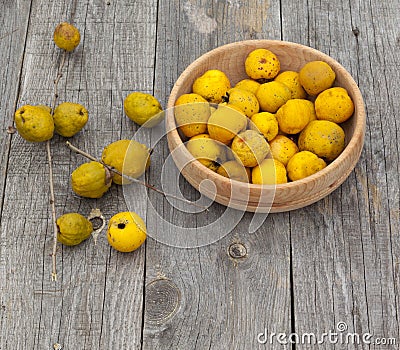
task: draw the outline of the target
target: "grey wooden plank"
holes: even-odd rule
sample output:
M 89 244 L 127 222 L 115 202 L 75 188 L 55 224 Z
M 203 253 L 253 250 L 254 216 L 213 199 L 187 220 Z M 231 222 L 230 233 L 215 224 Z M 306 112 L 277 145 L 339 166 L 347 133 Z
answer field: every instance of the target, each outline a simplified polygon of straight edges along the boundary
M 313 333 L 319 336 L 325 332 L 336 331 L 337 322 L 346 322 L 351 328 L 352 322 L 352 297 L 350 271 L 351 266 L 346 253 L 346 228 L 342 226 L 341 216 L 346 214 L 339 205 L 341 191 L 337 190 L 327 198 L 311 206 L 290 213 L 292 261 L 294 318 L 294 324 L 293 331 L 300 335 L 307 333 Z M 347 68 L 346 63 L 350 61 L 343 60 L 342 54 L 355 48 L 355 41 L 350 28 L 343 30 L 350 21 L 346 5 L 341 2 L 338 6 L 332 6 L 327 2 L 321 2 L 299 2 L 295 4 L 288 2 L 282 3 L 283 23 L 283 39 L 311 46 L 334 57 Z M 296 348 L 315 348 L 316 345 L 298 344 Z M 325 342 L 319 348 L 331 349 L 332 345 Z
M 44 145 L 29 144 L 15 134 L 12 141 L 2 220 L 2 252 L 1 269 L 5 281 L 1 285 L 2 307 L 1 334 L 9 334 L 1 338 L 5 348 L 51 348 L 57 342 L 65 348 L 81 349 L 88 347 L 105 349 L 128 346 L 139 349 L 141 339 L 143 278 L 144 272 L 144 247 L 133 254 L 124 254 L 113 251 L 108 245 L 104 232 L 96 246 L 89 240 L 78 247 L 70 248 L 58 246 L 58 264 L 59 282 L 50 281 L 52 236 L 51 229 L 51 214 L 49 208 L 46 156 Z M 61 55 L 52 42 L 52 32 L 59 22 L 70 19 L 71 12 L 75 13 L 73 20 L 81 32 L 81 43 L 73 53 L 68 54 L 63 76 L 59 85 L 59 101 L 81 102 L 89 110 L 90 118 L 83 131 L 72 138 L 74 144 L 100 158 L 104 145 L 122 138 L 131 138 L 136 128 L 123 113 L 123 99 L 132 90 L 151 91 L 153 82 L 151 67 L 154 61 L 156 6 L 154 2 L 137 2 L 133 9 L 129 1 L 102 1 L 74 2 L 56 2 L 35 1 L 32 9 L 18 106 L 25 103 L 52 103 L 53 83 Z M 57 216 L 74 210 L 87 215 L 93 207 L 100 208 L 107 219 L 126 208 L 121 187 L 113 186 L 105 196 L 98 200 L 82 199 L 73 194 L 69 182 L 70 173 L 86 160 L 70 152 L 64 143 L 65 139 L 56 135 L 52 141 Z M 133 40 L 135 33 L 140 33 L 140 44 Z
M 395 30 L 398 26 L 398 19 L 394 14 L 399 4 L 350 2 L 329 3 L 324 1 L 312 2 L 284 3 L 283 13 L 294 12 L 299 16 L 283 16 L 283 38 L 312 46 L 332 56 L 348 69 L 358 83 L 365 99 L 368 116 L 365 148 L 359 163 L 347 181 L 330 196 L 310 207 L 290 213 L 292 254 L 293 259 L 295 331 L 300 334 L 310 332 L 321 334 L 330 330 L 335 331 L 338 322 L 346 322 L 349 331 L 361 334 L 370 333 L 377 337 L 399 337 L 398 306 L 397 293 L 399 285 L 397 248 L 399 243 L 398 231 L 399 221 L 398 214 L 399 200 L 398 163 L 397 122 L 393 112 L 399 102 L 388 91 L 390 80 L 399 81 L 399 75 L 394 63 L 399 58 L 391 43 L 396 40 Z M 378 345 L 337 344 L 335 348 L 365 348 L 382 349 Z M 332 349 L 332 344 L 326 342 L 318 348 Z M 315 347 L 300 344 L 299 349 Z M 302 18 L 308 18 L 308 26 L 304 25 Z M 376 13 L 380 14 L 385 18 L 377 20 Z M 293 11 L 293 6 L 297 6 L 297 11 Z
M 398 99 L 392 89 L 392 83 L 400 80 L 400 75 L 396 66 L 400 58 L 397 48 L 393 46 L 393 42 L 398 42 L 398 34 L 399 18 L 392 12 L 399 10 L 399 3 L 385 4 L 371 1 L 367 5 L 359 1 L 352 5 L 352 19 L 359 31 L 358 37 L 360 69 L 359 80 L 366 103 L 368 116 L 367 135 L 364 170 L 357 174 L 361 185 L 364 201 L 368 198 L 365 208 L 368 213 L 362 216 L 369 218 L 369 228 L 363 232 L 366 288 L 366 297 L 368 301 L 368 323 L 370 332 L 377 337 L 395 337 L 398 345 L 400 337 L 398 289 L 400 285 L 398 270 L 400 235 L 399 229 L 400 223 L 398 214 L 400 202 L 399 197 L 399 159 L 397 137 L 399 126 L 395 113 L 399 106 Z M 380 13 L 380 20 L 375 19 L 375 13 Z M 377 344 L 374 348 L 381 348 Z
M 9 147 L 11 137 L 7 132 L 9 126 L 13 125 L 13 113 L 15 108 L 19 86 L 20 78 L 20 73 L 24 55 L 25 40 L 29 17 L 30 9 L 30 2 L 17 2 L 13 3 L 6 3 L 1 5 L 0 18 L 2 25 L 0 32 L 0 113 L 1 117 L 0 152 L 1 175 L 0 180 L 0 197 L 3 198 L 3 193 L 7 170 Z
M 31 1 L 16 1 L 1 4 L 0 19 L 2 25 L 0 29 L 0 109 L 1 123 L 0 144 L 0 196 L 1 200 L 0 209 L 1 214 L 3 210 L 4 189 L 8 167 L 8 160 L 10 148 L 11 135 L 7 134 L 8 127 L 13 124 L 13 113 L 17 102 L 20 79 L 21 67 L 23 62 L 25 43 L 29 19 Z M 7 291 L 4 287 L 4 281 L 6 274 L 6 265 L 8 260 L 8 256 L 6 238 L 9 233 L 1 228 L 0 233 L 0 342 L 0 349 L 12 344 L 4 335 L 8 333 L 8 327 L 9 321 L 13 316 L 13 305 L 8 298 Z M 2 228 L 2 218 L 0 224 Z
M 78 100 L 87 106 L 94 117 L 82 133 L 73 138 L 74 143 L 99 156 L 104 143 L 123 137 L 131 137 L 136 128 L 122 115 L 122 99 L 133 89 L 153 92 L 165 103 L 173 82 L 186 65 L 206 50 L 233 40 L 263 37 L 280 38 L 282 17 L 282 38 L 314 46 L 338 59 L 356 77 L 367 103 L 368 123 L 366 146 L 360 162 L 347 181 L 331 195 L 313 206 L 290 213 L 271 215 L 256 235 L 246 233 L 250 215 L 246 216 L 232 234 L 210 246 L 188 250 L 169 247 L 149 239 L 144 272 L 145 249 L 131 255 L 118 254 L 109 249 L 103 236 L 96 247 L 88 241 L 77 249 L 60 249 L 59 264 L 62 279 L 58 286 L 50 283 L 51 220 L 48 205 L 47 168 L 44 147 L 26 144 L 17 135 L 13 136 L 8 175 L 0 178 L 7 181 L 1 224 L 0 255 L 1 297 L 0 322 L 0 348 L 49 347 L 57 341 L 65 347 L 111 348 L 125 346 L 140 348 L 141 335 L 143 278 L 146 273 L 144 348 L 186 349 L 191 348 L 257 348 L 256 335 L 262 332 L 321 332 L 332 330 L 339 321 L 346 322 L 351 332 L 372 332 L 377 337 L 399 337 L 398 307 L 399 275 L 399 195 L 397 129 L 396 112 L 399 106 L 397 91 L 389 88 L 399 80 L 397 47 L 398 3 L 357 2 L 332 4 L 327 2 L 282 3 L 282 14 L 277 3 L 262 5 L 235 1 L 160 3 L 158 28 L 156 82 L 153 91 L 154 43 L 156 5 L 91 1 L 77 5 L 74 19 L 84 32 L 84 43 L 67 59 L 66 73 L 60 84 L 60 98 Z M 73 2 L 50 2 L 46 15 L 40 12 L 41 2 L 35 2 L 32 11 L 19 103 L 51 103 L 51 88 L 60 54 L 52 47 L 51 34 L 54 26 L 72 10 Z M 77 210 L 88 213 L 93 206 L 100 207 L 108 217 L 125 207 L 121 188 L 113 187 L 107 197 L 97 201 L 78 199 L 68 189 L 69 174 L 83 159 L 70 154 L 57 136 L 53 143 L 56 174 L 57 211 Z M 1 81 L 1 113 L 5 112 L 4 128 L 8 126 L 15 106 L 25 33 L 6 31 L 6 37 L 0 35 L 2 65 L 0 71 L 7 79 Z M 154 193 L 149 199 L 166 219 L 200 226 L 203 220 L 215 220 L 224 212 L 221 206 L 214 206 L 211 215 L 188 220 L 177 210 L 173 210 Z M 6 24 L 23 23 L 27 29 L 28 3 L 17 3 L 3 12 Z M 155 155 L 150 180 L 158 184 L 157 172 L 168 151 L 164 142 L 164 150 Z M 239 242 L 247 248 L 247 257 L 235 259 L 229 256 L 228 247 Z M 8 157 L 8 136 L 0 137 L 2 161 Z M 167 228 L 148 215 L 149 230 L 162 230 Z M 291 314 L 290 288 L 291 272 L 293 276 L 294 319 Z M 182 187 L 189 197 L 196 198 L 196 192 L 184 181 Z M 336 346 L 335 348 L 383 348 L 378 346 Z M 131 41 L 138 37 L 147 39 L 130 46 Z M 244 16 L 251 16 L 252 21 L 243 21 Z M 283 348 L 275 343 L 267 348 Z
M 266 329 L 289 332 L 291 327 L 290 282 L 289 270 L 290 259 L 288 214 L 270 216 L 262 227 L 254 235 L 247 232 L 252 215 L 247 213 L 234 231 L 214 244 L 191 249 L 175 248 L 180 244 L 185 244 L 185 237 L 176 235 L 175 230 L 148 211 L 149 231 L 155 235 L 162 233 L 175 239 L 174 245 L 165 245 L 151 238 L 147 243 L 146 259 L 145 319 L 143 341 L 143 349 L 258 349 L 257 335 Z M 251 38 L 280 39 L 280 11 L 278 2 L 274 2 L 200 1 L 196 2 L 160 1 L 159 8 L 155 86 L 155 94 L 166 102 L 174 82 L 186 66 L 206 51 L 226 43 Z M 198 234 L 202 235 L 202 226 L 217 221 L 226 209 L 215 203 L 207 214 L 189 215 L 171 207 L 166 201 L 162 201 L 157 195 L 150 193 L 150 203 L 165 220 L 178 226 L 197 227 Z M 158 170 L 169 153 L 165 140 L 155 150 L 157 163 L 150 173 L 150 181 L 161 186 Z M 228 252 L 231 244 L 241 244 L 248 250 L 245 258 L 231 258 Z M 187 198 L 197 199 L 197 192 L 183 179 L 181 189 Z M 214 231 L 216 235 L 225 228 L 221 223 Z M 281 348 L 278 343 L 270 348 Z

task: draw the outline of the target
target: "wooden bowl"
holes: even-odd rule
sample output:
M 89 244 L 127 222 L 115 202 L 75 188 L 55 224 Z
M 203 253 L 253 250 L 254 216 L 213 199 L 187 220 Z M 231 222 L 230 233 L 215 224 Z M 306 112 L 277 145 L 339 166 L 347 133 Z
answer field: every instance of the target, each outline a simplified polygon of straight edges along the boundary
M 193 159 L 184 145 L 177 129 L 173 112 L 167 113 L 166 118 L 166 123 L 168 144 L 174 160 L 184 177 L 197 189 L 206 196 L 224 205 L 242 210 L 264 212 L 282 212 L 300 208 L 311 204 L 328 195 L 344 182 L 354 168 L 360 156 L 364 142 L 365 126 L 366 118 L 363 99 L 358 87 L 349 73 L 336 60 L 317 50 L 295 43 L 271 40 L 250 40 L 230 44 L 219 47 L 201 56 L 186 68 L 175 83 L 170 95 L 167 108 L 172 111 L 176 100 L 180 95 L 191 92 L 193 81 L 209 69 L 218 69 L 224 72 L 230 79 L 232 86 L 242 79 L 247 78 L 244 66 L 246 56 L 253 50 L 259 48 L 266 48 L 277 55 L 281 64 L 281 71 L 290 70 L 299 71 L 306 62 L 320 60 L 327 62 L 336 73 L 336 80 L 334 85 L 346 88 L 354 103 L 355 109 L 353 116 L 342 125 L 346 135 L 346 146 L 343 152 L 325 168 L 315 174 L 304 179 L 274 186 L 263 186 L 233 181 L 214 172 Z M 210 185 L 199 186 L 204 179 L 209 179 L 214 183 L 215 191 Z

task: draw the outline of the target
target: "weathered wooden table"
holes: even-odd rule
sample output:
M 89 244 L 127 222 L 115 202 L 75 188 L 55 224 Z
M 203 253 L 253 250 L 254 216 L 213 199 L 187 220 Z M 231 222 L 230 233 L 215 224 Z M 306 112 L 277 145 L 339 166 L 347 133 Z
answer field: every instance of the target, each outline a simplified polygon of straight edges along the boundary
M 0 349 L 245 349 L 397 349 L 400 338 L 399 142 L 399 128 L 400 39 L 399 0 L 339 1 L 315 0 L 287 1 L 233 0 L 165 1 L 91 0 L 83 1 L 3 0 L 0 5 L 0 113 L 3 131 L 0 135 L 0 189 L 1 203 L 0 272 Z M 339 189 L 314 205 L 288 213 L 270 214 L 257 233 L 247 233 L 251 214 L 246 214 L 230 234 L 213 244 L 192 249 L 180 249 L 160 243 L 150 237 L 142 248 L 131 254 L 118 253 L 110 248 L 103 233 L 96 246 L 89 240 L 75 248 L 58 247 L 58 282 L 51 282 L 52 223 L 49 202 L 48 171 L 45 144 L 29 144 L 17 134 L 7 134 L 15 109 L 24 104 L 51 104 L 55 79 L 62 54 L 53 44 L 52 35 L 55 25 L 64 20 L 73 21 L 82 33 L 81 44 L 67 59 L 59 86 L 59 101 L 81 102 L 89 109 L 90 120 L 84 130 L 73 138 L 74 144 L 98 156 L 106 144 L 121 138 L 131 138 L 136 128 L 123 113 L 122 100 L 131 91 L 151 92 L 165 105 L 174 82 L 187 65 L 203 53 L 222 44 L 252 38 L 282 39 L 308 45 L 332 56 L 352 73 L 365 99 L 367 114 L 366 141 L 360 161 L 350 176 Z M 99 200 L 82 199 L 71 193 L 69 175 L 84 160 L 70 151 L 58 135 L 52 141 L 57 215 L 76 210 L 86 215 L 96 206 L 108 217 L 127 209 L 121 187 L 113 186 L 110 192 Z M 149 200 L 165 218 L 191 226 L 199 222 L 174 209 L 156 193 L 149 193 Z M 150 169 L 149 181 L 157 184 L 159 159 L 168 154 L 166 143 Z M 225 208 L 214 204 L 207 220 L 219 217 Z M 189 198 L 196 198 L 196 191 L 183 181 L 183 189 Z M 157 229 L 157 220 L 150 215 L 145 218 L 151 229 Z M 332 331 L 341 336 L 336 345 L 327 338 Z M 312 335 L 324 340 L 316 345 Z

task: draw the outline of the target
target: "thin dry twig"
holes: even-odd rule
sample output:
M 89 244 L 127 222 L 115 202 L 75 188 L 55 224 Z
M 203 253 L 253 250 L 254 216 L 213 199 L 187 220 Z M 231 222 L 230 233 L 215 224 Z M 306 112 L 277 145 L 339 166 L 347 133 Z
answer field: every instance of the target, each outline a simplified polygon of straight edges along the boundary
M 46 143 L 46 148 L 48 161 L 49 175 L 50 199 L 51 209 L 52 213 L 53 227 L 53 238 L 52 261 L 52 272 L 51 276 L 53 281 L 57 281 L 57 269 L 56 262 L 57 244 L 57 240 L 58 228 L 56 222 L 56 218 L 55 197 L 54 188 L 53 171 L 51 149 L 51 142 L 49 139 Z M 64 49 L 63 52 L 57 74 L 56 78 L 54 81 L 54 89 L 53 102 L 51 108 L 51 112 L 53 116 L 56 105 L 58 97 L 58 84 L 62 76 L 62 71 L 65 64 L 67 52 Z
M 73 151 L 81 155 L 90 160 L 101 163 L 105 167 L 112 172 L 119 175 L 124 178 L 132 182 L 134 182 L 144 186 L 162 195 L 162 196 L 172 198 L 197 207 L 201 208 L 206 211 L 210 210 L 206 207 L 190 201 L 186 199 L 176 196 L 172 194 L 166 193 L 152 185 L 122 173 L 116 169 L 104 163 L 103 161 L 96 158 L 90 154 L 80 149 L 73 145 L 68 141 L 66 141 L 66 145 Z
M 53 239 L 52 262 L 52 272 L 51 276 L 53 281 L 57 281 L 56 257 L 57 242 L 58 226 L 57 228 L 56 217 L 55 201 L 54 186 L 53 175 L 51 150 L 50 141 L 46 141 L 46 148 L 48 161 L 49 173 L 50 198 L 51 209 L 52 213 L 53 227 Z
M 1 40 L 5 38 L 10 35 L 19 30 L 19 28 L 17 28 L 13 30 L 4 34 L 4 35 L 0 37 L 0 41 Z

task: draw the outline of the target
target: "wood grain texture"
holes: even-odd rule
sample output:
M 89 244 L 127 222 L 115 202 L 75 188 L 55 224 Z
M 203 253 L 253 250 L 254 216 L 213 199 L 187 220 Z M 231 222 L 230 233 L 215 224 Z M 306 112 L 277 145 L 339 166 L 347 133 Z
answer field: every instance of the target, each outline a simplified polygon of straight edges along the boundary
M 1 202 L 0 209 L 3 213 L 4 189 L 7 176 L 8 166 L 8 158 L 10 150 L 11 139 L 13 136 L 7 134 L 8 127 L 13 124 L 13 116 L 17 102 L 20 79 L 21 68 L 23 63 L 25 43 L 26 36 L 30 14 L 30 9 L 31 5 L 30 1 L 17 1 L 11 2 L 1 3 L 0 20 L 2 24 L 0 31 L 0 117 L 1 122 L 0 145 L 0 162 L 1 166 L 0 187 L 0 192 Z M 0 249 L 0 349 L 15 346 L 5 335 L 11 333 L 9 326 L 14 316 L 13 311 L 13 304 L 10 300 L 8 295 L 10 291 L 5 287 L 6 277 L 10 270 L 13 269 L 9 263 L 14 259 L 9 257 L 9 247 L 8 242 L 12 231 L 6 231 L 5 229 L 3 216 L 1 216 Z
M 7 170 L 8 160 L 8 155 L 10 147 L 11 134 L 8 134 L 8 127 L 13 125 L 13 116 L 16 104 L 20 80 L 20 73 L 23 62 L 24 56 L 25 41 L 30 12 L 30 2 L 21 2 L 17 1 L 14 3 L 9 2 L 1 5 L 0 18 L 2 25 L 0 32 L 0 115 L 1 119 L 0 150 L 1 177 L 0 180 L 0 195 L 2 199 Z M 17 13 L 17 8 L 20 13 Z
M 0 349 L 52 349 L 57 342 L 65 349 L 238 349 L 397 349 L 395 345 L 331 344 L 283 346 L 276 341 L 272 344 L 257 344 L 258 333 L 320 333 L 334 330 L 337 322 L 346 322 L 349 331 L 400 340 L 399 304 L 400 280 L 400 216 L 398 123 L 399 41 L 399 3 L 387 1 L 268 1 L 216 0 L 130 1 L 122 0 L 36 1 L 3 1 L 0 6 L 0 112 L 3 132 L 0 136 L 0 193 L 1 199 L 0 268 Z M 26 103 L 51 103 L 54 79 L 62 55 L 52 42 L 52 34 L 57 22 L 71 19 L 81 31 L 82 41 L 76 51 L 68 55 L 59 89 L 60 101 L 70 100 L 84 104 L 89 110 L 90 120 L 86 127 L 70 141 L 99 157 L 105 144 L 121 138 L 131 138 L 137 127 L 124 116 L 122 104 L 125 96 L 135 90 L 153 93 L 165 106 L 173 84 L 180 74 L 193 60 L 213 48 L 234 41 L 250 39 L 281 39 L 308 45 L 332 56 L 350 72 L 358 84 L 365 100 L 367 113 L 366 142 L 359 163 L 346 181 L 328 197 L 306 208 L 286 213 L 271 214 L 256 233 L 247 233 L 253 214 L 246 214 L 232 232 L 214 244 L 191 249 L 181 249 L 158 242 L 152 236 L 174 237 L 174 229 L 156 218 L 152 206 L 166 221 L 197 228 L 198 233 L 205 224 L 216 221 L 226 212 L 223 206 L 214 203 L 209 212 L 189 216 L 170 205 L 157 194 L 150 191 L 148 201 L 138 201 L 138 208 L 146 219 L 149 235 L 146 245 L 133 254 L 118 253 L 110 249 L 103 234 L 95 247 L 91 239 L 76 248 L 58 247 L 59 282 L 50 282 L 52 241 L 45 146 L 40 144 L 28 144 L 17 134 L 10 136 L 6 133 L 16 107 Z M 101 200 L 87 200 L 76 197 L 69 187 L 70 172 L 85 160 L 70 152 L 63 144 L 64 139 L 56 136 L 52 142 L 54 164 L 57 214 L 76 210 L 87 215 L 93 207 L 101 208 L 107 219 L 117 212 L 127 209 L 122 188 L 114 186 Z M 164 138 L 155 149 L 148 178 L 151 183 L 161 186 L 160 169 L 169 152 Z M 186 197 L 195 200 L 200 195 L 182 178 L 179 185 Z M 154 132 L 145 136 L 150 144 L 157 137 Z M 225 225 L 221 224 L 210 234 L 223 232 Z M 175 245 L 184 244 L 186 238 L 177 236 Z
M 308 208 L 290 213 L 292 253 L 293 257 L 293 281 L 295 313 L 295 329 L 298 333 L 309 332 L 320 333 L 335 329 L 338 322 L 346 322 L 349 331 L 361 334 L 368 332 L 377 337 L 399 337 L 398 313 L 399 307 L 396 297 L 399 285 L 397 249 L 399 217 L 392 214 L 398 212 L 399 204 L 398 163 L 398 145 L 393 142 L 398 129 L 397 121 L 390 112 L 399 102 L 384 88 L 388 81 L 399 81 L 399 74 L 392 63 L 400 58 L 391 43 L 399 42 L 393 30 L 398 24 L 398 17 L 390 15 L 399 5 L 371 3 L 367 5 L 360 2 L 342 2 L 335 4 L 323 1 L 318 3 L 300 2 L 296 5 L 303 16 L 308 18 L 308 26 L 304 28 L 304 23 L 289 16 L 282 30 L 284 39 L 307 44 L 329 54 L 347 68 L 358 83 L 365 100 L 367 113 L 367 131 L 364 151 L 355 170 L 339 189 L 323 200 Z M 378 345 L 359 345 L 350 344 L 339 347 L 349 349 L 360 348 L 383 349 Z M 384 24 L 374 16 L 379 11 L 385 17 Z M 284 12 L 294 8 L 291 2 L 283 7 Z M 384 57 L 388 60 L 388 64 L 377 62 Z M 314 348 L 300 344 L 299 349 Z M 320 348 L 330 349 L 332 345 L 326 344 Z M 388 41 L 386 46 L 381 40 Z
M 140 348 L 142 321 L 142 297 L 144 266 L 144 248 L 133 255 L 118 254 L 110 249 L 103 233 L 95 247 L 91 239 L 75 248 L 58 247 L 59 280 L 55 285 L 50 279 L 52 237 L 48 193 L 48 179 L 45 148 L 43 144 L 29 144 L 15 134 L 12 142 L 2 218 L 2 304 L 5 308 L 2 312 L 1 335 L 1 348 L 15 347 L 51 348 L 57 342 L 65 348 L 83 349 L 87 347 L 107 349 L 135 344 L 135 348 Z M 100 158 L 104 146 L 119 139 L 132 137 L 135 127 L 122 112 L 123 99 L 130 91 L 139 90 L 147 92 L 152 90 L 156 15 L 155 3 L 136 2 L 133 6 L 128 2 L 122 4 L 102 1 L 50 3 L 51 20 L 43 9 L 44 3 L 36 0 L 31 10 L 18 104 L 48 104 L 52 103 L 53 83 L 62 53 L 52 43 L 52 33 L 58 22 L 71 19 L 81 32 L 81 43 L 75 51 L 68 54 L 62 78 L 59 85 L 59 101 L 73 101 L 85 105 L 89 111 L 90 119 L 84 130 L 72 138 L 72 143 Z M 70 152 L 64 143 L 65 139 L 55 136 L 52 142 L 54 166 L 57 215 L 74 211 L 87 215 L 95 207 L 100 208 L 107 219 L 119 211 L 126 210 L 121 188 L 115 186 L 100 200 L 81 199 L 71 192 L 69 177 L 72 171 L 86 160 Z
M 166 279 L 178 288 L 180 295 L 179 309 L 171 316 L 158 323 L 151 322 L 154 316 L 154 298 L 148 299 L 145 291 L 145 318 L 143 349 L 258 349 L 257 335 L 266 329 L 290 332 L 290 307 L 289 250 L 288 223 L 270 216 L 260 230 L 253 234 L 247 233 L 252 214 L 247 214 L 229 235 L 214 244 L 191 249 L 181 249 L 161 244 L 153 240 L 147 241 L 146 260 L 146 285 L 151 286 L 154 281 Z M 279 39 L 279 4 L 275 2 L 269 4 L 257 2 L 200 1 L 196 2 L 160 1 L 159 12 L 165 16 L 159 16 L 158 28 L 155 91 L 166 102 L 174 82 L 182 71 L 196 58 L 213 48 L 229 42 L 252 38 L 269 36 Z M 184 225 L 197 228 L 198 235 L 205 235 L 203 226 L 216 221 L 224 214 L 225 208 L 215 203 L 207 214 L 189 215 L 171 207 L 150 194 L 150 200 L 164 219 L 179 226 Z M 185 236 L 178 236 L 172 226 L 159 224 L 151 216 L 147 218 L 150 231 L 162 231 L 176 238 L 175 245 L 185 244 Z M 246 247 L 247 255 L 243 258 L 232 258 L 227 251 L 231 243 L 239 243 Z M 196 192 L 183 180 L 182 189 L 189 198 L 196 198 Z M 252 25 L 245 21 L 245 14 L 257 12 Z M 159 175 L 151 172 L 151 182 L 159 184 Z M 169 307 L 170 303 L 160 297 L 157 302 Z M 215 236 L 227 227 L 216 227 Z M 168 155 L 167 146 L 164 139 L 164 157 Z

